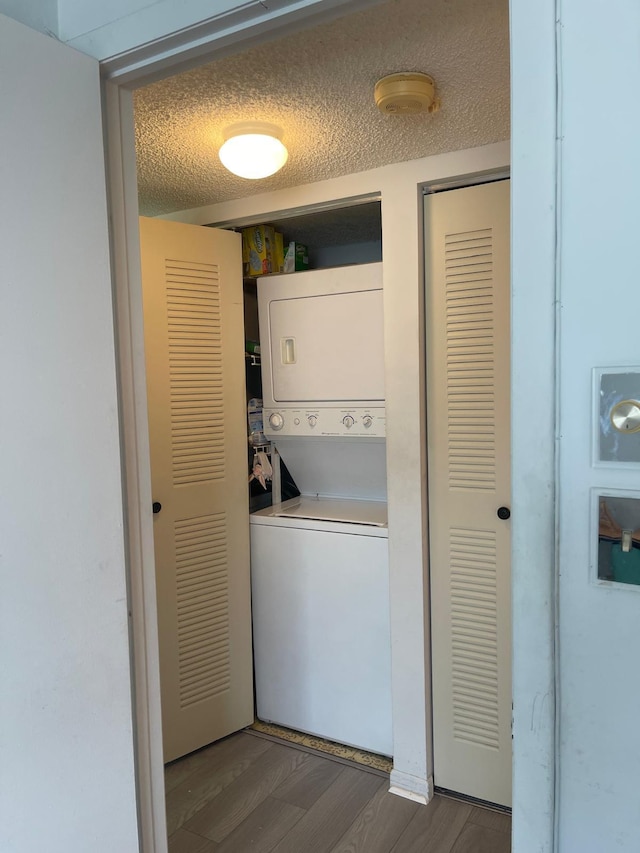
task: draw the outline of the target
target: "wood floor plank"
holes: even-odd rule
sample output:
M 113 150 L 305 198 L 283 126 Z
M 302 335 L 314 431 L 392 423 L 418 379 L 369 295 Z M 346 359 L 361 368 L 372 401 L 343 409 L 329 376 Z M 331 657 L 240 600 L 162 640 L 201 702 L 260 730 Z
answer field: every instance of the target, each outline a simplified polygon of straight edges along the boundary
M 197 768 L 208 761 L 207 754 L 207 747 L 177 760 L 165 766 L 164 770 L 165 790 L 165 795 L 171 791 L 198 769 Z
M 210 766 L 215 755 L 215 761 L 224 760 L 223 756 L 230 751 L 238 750 L 239 745 L 249 740 L 252 736 L 241 731 L 190 754 L 165 765 L 165 793 L 169 793 L 190 776 L 204 766 Z
M 471 806 L 452 800 L 436 796 L 428 805 L 421 807 L 393 847 L 390 853 L 450 853 L 471 812 Z
M 373 797 L 360 813 L 356 820 L 332 849 L 330 853 L 388 853 L 421 807 L 410 800 L 388 793 L 388 782 Z
M 255 760 L 245 772 L 225 788 L 184 825 L 189 830 L 217 842 L 221 842 L 293 772 L 311 756 L 296 749 L 271 743 L 269 750 Z
M 167 794 L 166 801 L 167 828 L 170 836 L 209 803 L 216 796 L 244 772 L 261 756 L 269 752 L 274 747 L 271 742 L 246 735 L 239 735 L 234 738 L 219 742 L 208 749 L 196 769 Z
M 468 822 L 463 829 L 450 853 L 511 853 L 511 843 L 509 834 L 482 826 L 476 823 Z
M 180 829 L 168 838 L 168 849 L 169 853 L 217 853 L 218 849 L 217 845 L 213 842 L 182 829 Z
M 503 832 L 509 834 L 511 833 L 511 816 L 509 815 L 493 811 L 489 809 L 473 806 L 469 821 L 491 829 Z
M 197 751 L 191 754 L 178 759 L 169 764 L 165 765 L 164 771 L 165 789 L 165 795 L 173 790 L 195 772 L 202 766 L 210 763 L 210 751 L 218 745 L 214 744 Z
M 281 785 L 273 792 L 272 796 L 303 809 L 309 809 L 335 780 L 342 770 L 344 766 L 334 761 L 309 754 L 309 759 L 303 764 Z
M 354 821 L 360 812 L 386 782 L 377 776 L 354 768 L 344 767 L 337 778 L 274 849 L 272 853 L 328 853 Z
M 285 836 L 305 813 L 304 809 L 281 800 L 268 797 L 249 814 L 249 815 L 221 844 L 216 846 L 216 853 L 269 853 L 278 842 Z

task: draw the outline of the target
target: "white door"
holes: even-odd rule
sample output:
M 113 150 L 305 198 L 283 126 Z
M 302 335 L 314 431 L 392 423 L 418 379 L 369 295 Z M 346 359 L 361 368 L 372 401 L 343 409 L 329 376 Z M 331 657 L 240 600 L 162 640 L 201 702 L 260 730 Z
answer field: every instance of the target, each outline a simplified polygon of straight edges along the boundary
M 0 503 L 0 670 L 3 674 L 0 712 L 0 851 L 105 852 L 138 850 L 126 573 L 124 561 L 122 487 L 100 85 L 98 62 L 0 14 L 0 189 L 0 385 L 2 389 Z M 2 7 L 40 9 L 53 4 L 2 3 Z
M 164 753 L 167 762 L 253 723 L 246 417 L 241 242 L 237 233 L 165 221 L 141 218 L 140 225 L 154 525 Z
M 425 199 L 425 234 L 427 286 L 427 384 L 428 462 L 434 733 L 434 781 L 437 786 L 503 805 L 511 803 L 510 556 L 510 522 L 498 516 L 507 514 L 510 494 L 509 319 L 509 181 L 503 181 L 433 194 Z

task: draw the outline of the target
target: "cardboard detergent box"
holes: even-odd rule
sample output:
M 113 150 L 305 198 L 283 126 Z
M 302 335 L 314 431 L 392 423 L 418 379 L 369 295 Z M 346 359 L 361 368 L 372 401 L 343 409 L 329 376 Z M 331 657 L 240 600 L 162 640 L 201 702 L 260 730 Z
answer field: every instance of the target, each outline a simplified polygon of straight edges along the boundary
M 256 225 L 242 230 L 243 266 L 243 274 L 248 277 L 269 274 L 275 270 L 273 265 L 275 233 L 273 227 L 268 225 Z
M 273 268 L 274 273 L 284 273 L 284 238 L 282 233 L 276 231 L 275 234 L 274 245 Z
M 308 248 L 302 244 L 291 241 L 288 245 L 284 260 L 284 273 L 306 270 L 309 268 Z

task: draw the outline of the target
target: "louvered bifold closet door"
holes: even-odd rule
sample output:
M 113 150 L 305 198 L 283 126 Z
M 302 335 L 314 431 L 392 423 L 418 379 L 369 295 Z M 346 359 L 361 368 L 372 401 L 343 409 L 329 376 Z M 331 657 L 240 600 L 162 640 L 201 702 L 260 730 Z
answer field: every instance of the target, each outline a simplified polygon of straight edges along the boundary
M 437 786 L 506 806 L 511 800 L 510 555 L 510 521 L 497 518 L 498 507 L 510 505 L 509 315 L 509 184 L 508 180 L 429 195 L 425 199 L 428 473 L 434 728 L 434 781 Z
M 250 602 L 246 422 L 242 273 L 240 235 L 231 232 L 144 218 L 140 220 L 149 424 L 153 498 L 162 508 L 154 517 L 154 535 L 161 679 L 164 758 L 168 762 L 253 722 L 253 699 Z

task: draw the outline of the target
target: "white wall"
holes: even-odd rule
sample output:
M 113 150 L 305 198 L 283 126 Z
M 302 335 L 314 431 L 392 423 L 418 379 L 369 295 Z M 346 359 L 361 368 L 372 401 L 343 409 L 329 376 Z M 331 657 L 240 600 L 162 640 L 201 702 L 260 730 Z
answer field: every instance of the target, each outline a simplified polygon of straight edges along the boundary
M 640 590 L 601 588 L 590 579 L 589 544 L 596 531 L 590 523 L 589 491 L 594 487 L 639 488 L 639 469 L 591 467 L 591 370 L 594 366 L 639 364 L 638 204 L 640 185 L 638 86 L 640 79 L 640 6 L 636 0 L 613 0 L 604 8 L 598 0 L 562 0 L 560 37 L 561 157 L 560 282 L 560 471 L 559 494 L 560 598 L 560 666 L 561 710 L 560 727 L 559 850 L 563 853 L 637 852 L 640 842 L 640 813 L 637 782 L 640 763 L 640 680 L 638 676 L 638 627 L 640 623 Z
M 422 247 L 421 204 L 420 184 L 508 166 L 508 142 L 397 164 L 341 178 L 170 215 L 163 218 L 201 224 L 239 220 L 248 216 L 270 216 L 275 212 L 364 194 L 381 193 L 384 270 L 387 449 L 391 608 L 394 748 L 393 784 L 422 796 L 432 792 L 432 770 L 430 718 L 430 669 L 426 519 L 426 465 Z
M 43 33 L 56 36 L 58 29 L 58 0 L 30 0 L 26 2 L 22 0 L 0 0 L 0 13 L 5 15 Z
M 3 393 L 0 408 L 0 673 L 0 849 L 5 853 L 131 853 L 138 849 L 120 455 L 98 63 L 0 15 L 0 79 L 10 82 L 1 93 L 0 226 L 0 384 Z

